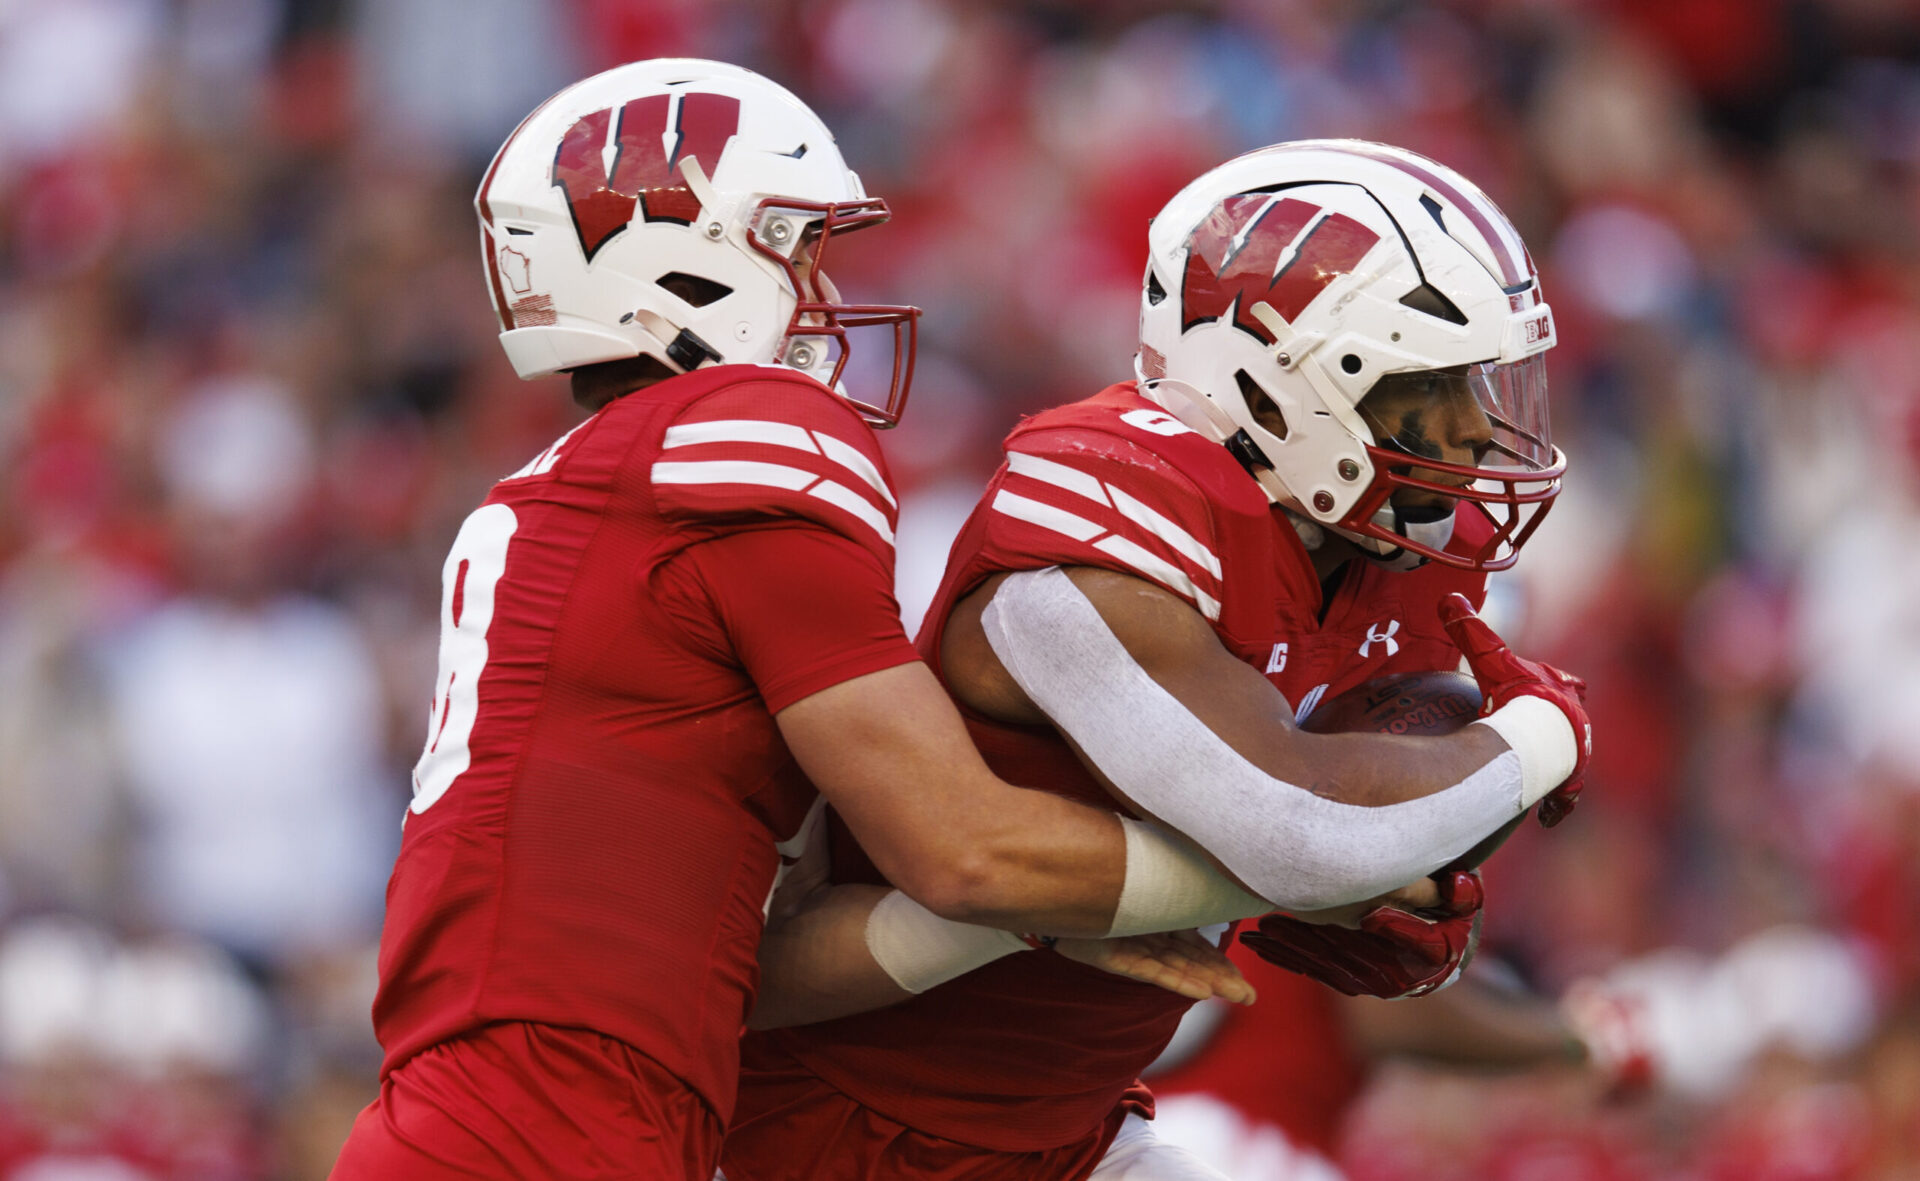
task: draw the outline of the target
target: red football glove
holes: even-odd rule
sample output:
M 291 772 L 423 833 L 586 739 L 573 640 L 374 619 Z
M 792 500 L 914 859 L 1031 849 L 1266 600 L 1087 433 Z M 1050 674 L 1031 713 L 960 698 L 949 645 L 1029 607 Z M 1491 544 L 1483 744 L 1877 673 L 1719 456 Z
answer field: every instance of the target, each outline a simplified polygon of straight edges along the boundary
M 1583 680 L 1545 664 L 1519 658 L 1475 612 L 1467 598 L 1456 593 L 1444 597 L 1438 607 L 1439 618 L 1452 641 L 1461 651 L 1483 694 L 1482 715 L 1490 714 L 1518 696 L 1535 696 L 1549 701 L 1567 717 L 1578 744 L 1575 766 L 1567 779 L 1539 802 L 1537 815 L 1542 826 L 1553 827 L 1575 808 L 1591 753 L 1591 726 L 1583 705 L 1587 687 Z
M 1360 919 L 1360 929 L 1307 923 L 1281 912 L 1262 917 L 1256 931 L 1242 933 L 1241 941 L 1268 962 L 1321 982 L 1345 994 L 1393 998 L 1420 996 L 1441 989 L 1456 979 L 1475 947 L 1485 895 L 1477 872 L 1442 871 L 1433 875 L 1441 893 L 1442 905 L 1417 914 L 1386 906 L 1375 907 Z

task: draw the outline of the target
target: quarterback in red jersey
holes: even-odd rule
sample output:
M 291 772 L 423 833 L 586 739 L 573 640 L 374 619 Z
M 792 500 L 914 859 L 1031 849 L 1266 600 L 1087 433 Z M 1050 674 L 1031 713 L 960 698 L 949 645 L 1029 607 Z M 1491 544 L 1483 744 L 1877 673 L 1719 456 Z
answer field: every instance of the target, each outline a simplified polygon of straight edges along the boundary
M 1145 883 L 1247 905 L 1244 894 L 1184 845 L 1102 810 L 997 781 L 978 757 L 953 706 L 904 636 L 891 591 L 896 499 L 870 424 L 893 422 L 907 391 L 915 308 L 842 304 L 820 268 L 833 235 L 885 221 L 885 203 L 865 197 L 826 129 L 794 96 L 748 70 L 678 58 L 630 64 L 570 86 L 530 115 L 500 149 L 477 194 L 483 255 L 506 354 L 524 379 L 565 371 L 589 418 L 499 483 L 460 528 L 444 567 L 438 686 L 389 896 L 373 1022 L 385 1051 L 379 1098 L 360 1115 L 333 1173 L 336 1178 L 711 1177 L 735 1094 L 738 1033 L 755 994 L 757 940 L 785 850 L 797 848 L 819 786 L 893 881 L 926 906 L 905 924 L 963 919 L 1091 937 L 1133 934 L 1183 927 L 1186 910 L 1126 902 Z M 884 404 L 861 405 L 838 390 L 849 327 L 894 328 L 894 385 Z M 1200 996 L 1236 975 L 1209 949 L 1173 955 L 1166 973 L 1131 962 L 1141 979 L 1180 977 Z
M 963 708 L 975 741 L 999 775 L 1154 819 L 1195 840 L 1253 891 L 1295 913 L 1347 905 L 1434 873 L 1536 800 L 1556 820 L 1577 793 L 1588 735 L 1570 678 L 1514 659 L 1459 599 L 1481 602 L 1486 571 L 1508 566 L 1556 490 L 1564 460 L 1548 443 L 1542 354 L 1554 340 L 1528 255 L 1502 213 L 1464 178 L 1415 154 L 1355 141 L 1313 141 L 1256 151 L 1199 178 L 1153 221 L 1137 381 L 1028 419 L 1006 440 L 1007 459 L 958 539 L 919 645 Z M 945 1178 L 1215 1177 L 1196 1159 L 1152 1140 L 1136 1078 L 1169 1039 L 1186 1003 L 1047 955 L 1000 958 L 889 1008 L 747 1037 L 739 1108 L 723 1162 L 729 1181 L 826 1176 Z M 1410 738 L 1359 745 L 1293 727 L 1319 699 L 1388 672 L 1456 667 L 1465 653 L 1492 705 L 1479 745 Z M 837 880 L 832 906 L 889 906 L 884 869 L 844 839 L 834 849 Z M 782 982 L 818 931 L 804 913 L 762 945 L 767 980 Z M 1453 924 L 1367 914 L 1353 946 Z M 1468 926 L 1477 907 L 1477 879 L 1462 873 L 1428 885 Z M 1428 789 L 1396 796 L 1352 790 L 1364 779 L 1404 783 L 1426 776 Z M 1443 966 L 1457 974 L 1464 938 Z

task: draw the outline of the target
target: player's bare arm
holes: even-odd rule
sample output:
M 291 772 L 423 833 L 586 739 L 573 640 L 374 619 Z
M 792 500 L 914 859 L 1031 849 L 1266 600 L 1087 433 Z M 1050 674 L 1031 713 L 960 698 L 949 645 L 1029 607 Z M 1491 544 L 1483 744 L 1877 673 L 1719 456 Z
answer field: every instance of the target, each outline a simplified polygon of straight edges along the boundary
M 1368 734 L 1311 735 L 1295 727 L 1292 707 L 1258 670 L 1227 651 L 1205 619 L 1188 603 L 1152 582 L 1113 571 L 1082 566 L 1066 571 L 1140 667 L 1229 746 L 1266 773 L 1333 801 L 1370 807 L 1419 798 L 1450 786 L 1507 749 L 1499 737 L 1483 727 L 1440 739 Z M 1002 720 L 1047 725 L 1050 719 L 1021 688 L 994 653 L 980 624 L 981 614 L 1005 576 L 985 583 L 957 607 L 944 637 L 943 664 L 955 696 L 967 706 Z M 1107 780 L 1109 789 L 1125 802 L 1125 794 Z
M 1003 783 L 982 762 L 949 698 L 924 664 L 913 663 L 850 680 L 796 702 L 776 716 L 790 749 L 825 797 L 838 808 L 882 874 L 900 889 L 858 885 L 791 889 L 776 894 L 759 950 L 760 990 L 750 1024 L 764 1029 L 822 1021 L 891 1005 L 1002 956 L 1034 950 L 1016 930 L 1064 934 L 1050 952 L 1199 1000 L 1214 996 L 1251 1004 L 1253 991 L 1219 949 L 1187 935 L 1152 932 L 1260 913 L 1264 901 L 1239 889 L 1195 848 L 1100 809 Z
M 849 680 L 796 702 L 776 716 L 781 732 L 802 769 L 841 813 L 882 874 L 918 903 L 945 919 L 997 928 L 1091 938 L 1113 934 L 1128 875 L 1139 870 L 1139 849 L 1115 814 L 1042 792 L 1014 787 L 995 777 L 982 761 L 949 697 L 925 664 L 911 663 Z
M 985 713 L 1019 720 L 1050 719 L 1119 798 L 1198 841 L 1250 889 L 1284 907 L 1316 909 L 1352 903 L 1415 880 L 1450 860 L 1568 777 L 1574 766 L 1576 738 L 1557 710 L 1542 700 L 1448 738 L 1304 734 L 1292 725 L 1288 705 L 1258 672 L 1228 654 L 1197 612 L 1180 599 L 1138 578 L 1080 567 L 1070 571 L 1029 571 L 988 581 L 957 609 L 943 641 L 943 660 L 959 700 Z
M 1470 971 L 1460 985 L 1409 1004 L 1389 1004 L 1372 997 L 1343 998 L 1339 1009 L 1347 1031 L 1370 1057 L 1398 1056 L 1451 1067 L 1485 1071 L 1518 1070 L 1555 1063 L 1578 1065 L 1587 1060 L 1587 1048 L 1552 999 L 1484 980 Z
M 1122 832 L 1116 816 L 1048 794 L 1013 788 L 997 779 L 981 760 L 946 694 L 925 664 L 911 663 L 841 683 L 796 703 L 776 715 L 782 734 L 802 768 L 852 827 L 883 876 L 942 917 L 987 925 L 1022 926 L 1070 934 L 1105 935 L 1121 892 L 1125 858 Z
M 774 912 L 763 935 L 759 952 L 761 976 L 757 1002 L 747 1021 L 751 1029 L 770 1029 L 829 1020 L 895 1004 L 917 995 L 902 985 L 872 956 L 867 937 L 875 910 L 894 892 L 883 886 L 848 884 L 821 888 L 789 913 Z M 1188 931 L 1107 939 L 1059 939 L 1049 951 L 1198 1001 L 1218 996 L 1238 1004 L 1252 1004 L 1256 995 L 1234 964 L 1218 948 Z M 995 937 L 1009 941 L 999 954 L 1034 951 L 1019 936 L 977 929 L 986 946 L 976 955 L 991 955 Z

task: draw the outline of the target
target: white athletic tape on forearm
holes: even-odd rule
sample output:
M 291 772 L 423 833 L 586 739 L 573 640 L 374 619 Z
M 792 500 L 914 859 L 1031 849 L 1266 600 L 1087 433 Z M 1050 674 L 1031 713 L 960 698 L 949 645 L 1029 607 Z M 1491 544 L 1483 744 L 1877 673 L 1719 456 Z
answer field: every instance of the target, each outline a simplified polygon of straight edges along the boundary
M 1269 913 L 1274 905 L 1245 891 L 1217 868 L 1204 852 L 1183 838 L 1165 832 L 1152 825 L 1123 817 L 1122 823 L 1126 841 L 1126 874 L 1109 937 L 1205 927 Z
M 865 930 L 865 942 L 875 961 L 902 988 L 915 995 L 1013 952 L 1027 950 L 1029 945 L 1020 936 L 1001 930 L 947 920 L 931 912 L 896 889 L 883 897 L 870 914 Z
M 1012 678 L 1122 792 L 1154 816 L 1200 844 L 1246 885 L 1284 909 L 1323 909 L 1364 901 L 1411 882 L 1445 865 L 1524 809 L 1522 756 L 1506 751 L 1454 786 L 1417 800 L 1374 808 L 1335 803 L 1269 775 L 1238 754 L 1157 683 L 1133 660 L 1089 601 L 1058 567 L 1015 574 L 1000 585 L 981 618 L 989 643 Z
M 1574 769 L 1577 751 L 1572 725 L 1564 713 L 1549 701 L 1535 696 L 1520 696 L 1474 724 L 1486 726 L 1498 733 L 1519 759 L 1523 772 L 1522 798 L 1525 806 L 1530 806 L 1565 781 Z

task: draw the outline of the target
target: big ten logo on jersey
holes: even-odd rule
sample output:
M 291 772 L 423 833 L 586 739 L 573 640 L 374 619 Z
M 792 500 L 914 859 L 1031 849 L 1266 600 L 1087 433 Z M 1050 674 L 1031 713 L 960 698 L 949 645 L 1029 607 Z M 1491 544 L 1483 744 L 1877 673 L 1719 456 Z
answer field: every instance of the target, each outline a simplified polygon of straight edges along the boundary
M 1284 672 L 1286 668 L 1289 654 L 1289 642 L 1276 642 L 1273 646 L 1263 673 L 1268 676 L 1273 676 Z
M 1143 408 L 1129 411 L 1121 416 L 1121 421 L 1136 428 L 1156 435 L 1169 437 L 1194 432 L 1176 418 L 1163 411 Z
M 613 138 L 611 167 L 607 157 L 609 133 L 616 112 L 611 108 L 583 115 L 564 134 L 553 164 L 553 182 L 566 192 L 575 228 L 587 261 L 633 220 L 637 204 L 646 222 L 668 221 L 686 225 L 699 215 L 700 204 L 678 171 L 681 160 L 693 160 L 711 177 L 728 142 L 739 129 L 740 101 L 735 97 L 707 92 L 638 97 L 620 108 Z
M 513 509 L 505 504 L 485 504 L 466 518 L 443 567 L 443 593 L 438 674 L 425 747 L 413 773 L 413 797 L 409 811 L 422 814 L 440 799 L 471 763 L 469 740 L 479 714 L 478 687 L 490 654 L 488 634 L 494 619 L 497 587 L 505 571 L 508 547 L 520 523 Z

